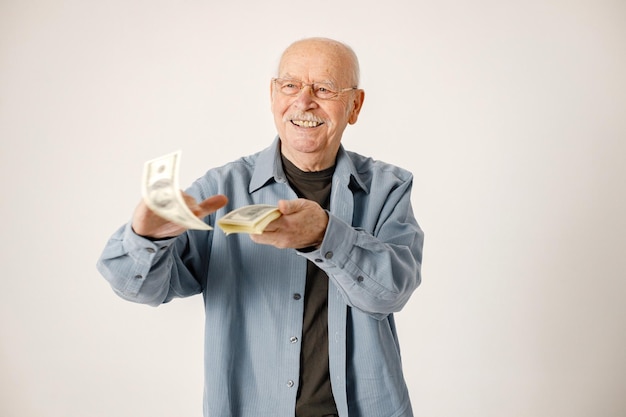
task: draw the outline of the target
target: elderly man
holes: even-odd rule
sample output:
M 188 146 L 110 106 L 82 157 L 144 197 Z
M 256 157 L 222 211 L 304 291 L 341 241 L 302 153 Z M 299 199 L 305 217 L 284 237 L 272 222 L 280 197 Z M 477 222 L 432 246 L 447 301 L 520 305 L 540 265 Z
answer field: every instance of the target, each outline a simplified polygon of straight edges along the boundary
M 206 313 L 204 417 L 322 417 L 400 417 L 413 416 L 403 374 L 393 313 L 402 309 L 420 281 L 423 234 L 414 217 L 410 197 L 413 178 L 409 171 L 344 150 L 341 140 L 345 127 L 356 122 L 365 97 L 359 86 L 359 60 L 348 46 L 327 38 L 309 38 L 290 44 L 281 57 L 277 78 L 270 80 L 271 106 L 278 134 L 269 148 L 207 172 L 187 189 L 183 197 L 193 212 L 209 224 L 235 208 L 260 203 L 277 205 L 282 215 L 267 226 L 263 233 L 226 235 L 218 230 L 189 231 L 157 216 L 141 201 L 130 223 L 121 227 L 109 240 L 97 265 L 116 293 L 126 299 L 155 306 L 179 297 L 203 294 Z

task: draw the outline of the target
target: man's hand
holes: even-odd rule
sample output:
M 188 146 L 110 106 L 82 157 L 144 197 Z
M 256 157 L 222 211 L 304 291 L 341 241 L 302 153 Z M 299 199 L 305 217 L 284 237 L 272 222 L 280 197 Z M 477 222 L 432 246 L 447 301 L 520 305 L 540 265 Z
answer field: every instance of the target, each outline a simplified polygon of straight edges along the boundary
M 157 215 L 151 210 L 147 206 L 142 200 L 136 208 L 133 216 L 132 227 L 135 233 L 142 236 L 154 239 L 159 239 L 177 236 L 183 233 L 186 229 L 176 224 Z M 197 217 L 202 218 L 214 212 L 225 205 L 228 200 L 226 196 L 217 194 L 199 203 L 191 196 L 181 191 L 181 193 L 188 207 Z
M 313 201 L 304 199 L 297 199 L 295 200 L 279 200 L 278 207 L 282 216 L 272 222 L 267 226 L 262 234 L 251 234 L 250 237 L 255 243 L 272 245 L 278 248 L 293 248 L 297 249 L 315 246 L 319 246 L 323 240 L 328 222 L 328 216 L 326 212 L 320 205 Z

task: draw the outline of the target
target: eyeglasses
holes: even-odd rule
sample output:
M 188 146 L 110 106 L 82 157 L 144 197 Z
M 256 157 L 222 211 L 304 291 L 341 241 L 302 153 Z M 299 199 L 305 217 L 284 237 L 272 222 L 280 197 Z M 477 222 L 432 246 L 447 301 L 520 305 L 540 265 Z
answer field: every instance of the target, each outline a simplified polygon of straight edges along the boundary
M 321 82 L 317 82 L 308 84 L 298 80 L 278 78 L 273 78 L 272 80 L 276 89 L 281 93 L 287 96 L 297 96 L 306 86 L 310 86 L 313 94 L 317 99 L 328 100 L 333 99 L 345 92 L 358 89 L 355 87 L 351 87 L 340 89 L 336 89 L 332 84 Z

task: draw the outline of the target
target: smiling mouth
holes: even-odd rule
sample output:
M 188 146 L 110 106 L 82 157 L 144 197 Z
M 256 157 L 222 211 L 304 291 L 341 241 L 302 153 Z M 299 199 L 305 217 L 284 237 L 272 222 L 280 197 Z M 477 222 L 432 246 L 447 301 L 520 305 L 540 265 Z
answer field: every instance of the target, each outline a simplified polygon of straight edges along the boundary
M 289 121 L 294 125 L 299 127 L 308 128 L 315 128 L 325 123 L 322 122 L 313 121 L 305 120 L 295 120 L 293 119 Z

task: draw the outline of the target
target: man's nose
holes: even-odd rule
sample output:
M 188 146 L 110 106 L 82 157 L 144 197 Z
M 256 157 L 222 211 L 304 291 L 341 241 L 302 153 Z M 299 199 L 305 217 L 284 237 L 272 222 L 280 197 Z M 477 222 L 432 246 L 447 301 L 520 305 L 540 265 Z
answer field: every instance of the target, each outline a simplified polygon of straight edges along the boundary
M 301 109 L 307 109 L 316 107 L 317 105 L 313 91 L 313 86 L 309 85 L 304 85 L 303 87 L 296 97 L 294 104 L 295 104 Z

